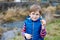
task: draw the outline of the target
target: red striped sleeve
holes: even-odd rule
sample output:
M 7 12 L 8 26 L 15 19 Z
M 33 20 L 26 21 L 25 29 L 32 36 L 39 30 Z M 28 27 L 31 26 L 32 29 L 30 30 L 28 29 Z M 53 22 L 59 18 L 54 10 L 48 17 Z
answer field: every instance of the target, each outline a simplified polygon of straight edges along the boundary
M 40 33 L 41 37 L 45 37 L 47 33 L 46 30 L 47 29 L 42 29 Z
M 22 34 L 24 37 L 26 29 L 26 25 L 24 23 L 22 30 Z

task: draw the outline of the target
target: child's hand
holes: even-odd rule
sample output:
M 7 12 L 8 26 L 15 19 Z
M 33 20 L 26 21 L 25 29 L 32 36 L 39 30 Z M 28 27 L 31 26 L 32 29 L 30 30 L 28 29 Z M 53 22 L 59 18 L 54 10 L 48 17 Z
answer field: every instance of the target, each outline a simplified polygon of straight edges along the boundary
M 32 35 L 25 33 L 25 36 L 27 39 L 31 39 L 32 37 Z
M 46 21 L 45 20 L 41 20 L 43 26 L 46 26 Z
M 45 26 L 42 26 L 42 29 L 45 29 Z
M 40 34 L 43 39 L 46 35 L 47 34 L 46 29 L 42 29 L 40 33 Z
M 42 19 L 41 21 L 42 23 L 42 29 L 45 29 L 46 23 L 46 21 Z

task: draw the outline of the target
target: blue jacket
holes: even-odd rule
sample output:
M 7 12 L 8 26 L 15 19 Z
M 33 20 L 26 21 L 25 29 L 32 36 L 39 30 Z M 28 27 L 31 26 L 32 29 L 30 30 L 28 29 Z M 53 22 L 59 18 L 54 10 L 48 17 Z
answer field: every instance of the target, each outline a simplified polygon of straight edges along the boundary
M 31 18 L 27 18 L 25 21 L 25 27 L 26 25 L 25 30 L 26 28 L 25 33 L 31 34 L 32 36 L 32 38 L 30 40 L 44 40 L 44 38 L 42 38 L 40 34 L 42 25 L 40 20 L 42 19 L 40 17 L 39 19 L 35 21 L 31 20 Z M 25 40 L 29 40 L 28 39 L 25 38 Z

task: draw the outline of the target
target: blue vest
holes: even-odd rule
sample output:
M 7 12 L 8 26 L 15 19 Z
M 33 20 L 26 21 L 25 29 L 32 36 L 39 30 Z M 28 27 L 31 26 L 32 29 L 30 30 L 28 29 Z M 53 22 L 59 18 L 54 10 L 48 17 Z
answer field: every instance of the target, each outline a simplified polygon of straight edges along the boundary
M 41 20 L 40 22 L 41 18 L 39 18 L 39 19 L 35 21 L 31 20 L 31 18 L 27 18 L 25 21 L 26 27 L 26 33 L 33 35 L 31 36 L 33 37 L 29 40 L 43 40 L 45 39 L 41 37 L 40 34 L 42 25 L 41 24 Z M 27 40 L 26 37 L 25 39 Z

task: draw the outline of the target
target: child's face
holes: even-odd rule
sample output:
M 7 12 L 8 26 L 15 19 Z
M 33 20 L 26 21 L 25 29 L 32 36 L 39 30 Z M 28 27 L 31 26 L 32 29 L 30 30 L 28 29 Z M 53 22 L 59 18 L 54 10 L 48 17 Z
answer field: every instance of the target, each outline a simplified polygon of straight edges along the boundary
M 35 11 L 37 12 L 31 12 L 29 15 L 32 20 L 35 21 L 40 17 L 40 15 L 39 11 Z

